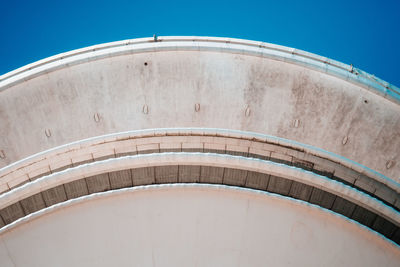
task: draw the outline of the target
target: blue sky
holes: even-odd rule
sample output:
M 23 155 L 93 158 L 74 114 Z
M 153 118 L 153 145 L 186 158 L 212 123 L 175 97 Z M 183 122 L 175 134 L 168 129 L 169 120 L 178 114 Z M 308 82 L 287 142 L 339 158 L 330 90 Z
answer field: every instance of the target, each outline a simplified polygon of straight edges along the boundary
M 341 61 L 362 69 L 400 87 L 400 0 L 362 1 L 346 1 L 340 0 L 330 1 L 286 0 L 264 1 L 158 1 L 125 1 L 121 0 L 107 1 L 73 1 L 33 1 L 1 0 L 0 7 L 0 74 L 52 55 L 87 46 L 112 41 L 157 35 L 187 35 L 233 37 L 268 42 L 293 47 Z

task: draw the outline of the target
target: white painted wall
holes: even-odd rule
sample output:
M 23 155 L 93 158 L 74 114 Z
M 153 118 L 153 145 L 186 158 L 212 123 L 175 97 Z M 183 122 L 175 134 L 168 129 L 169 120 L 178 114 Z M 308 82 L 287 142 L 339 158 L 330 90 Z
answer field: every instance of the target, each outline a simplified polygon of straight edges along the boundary
M 343 218 L 310 205 L 264 193 L 221 186 L 187 185 L 165 185 L 103 193 L 67 203 L 17 225 L 12 229 L 2 234 L 0 245 L 0 266 L 214 266 L 398 266 L 400 261 L 400 249 L 369 230 Z

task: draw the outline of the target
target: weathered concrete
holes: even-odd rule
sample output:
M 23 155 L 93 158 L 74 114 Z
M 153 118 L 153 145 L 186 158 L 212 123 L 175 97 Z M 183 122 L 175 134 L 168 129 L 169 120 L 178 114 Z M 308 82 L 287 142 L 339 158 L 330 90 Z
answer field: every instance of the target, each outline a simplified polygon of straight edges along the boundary
M 400 142 L 398 133 L 400 129 L 400 107 L 397 101 L 387 99 L 391 90 L 384 88 L 380 91 L 360 76 L 345 70 L 347 66 L 343 65 L 336 71 L 331 70 L 337 66 L 327 59 L 297 51 L 281 47 L 280 54 L 268 54 L 267 44 L 258 43 L 242 41 L 236 43 L 230 39 L 205 39 L 200 42 L 194 42 L 189 38 L 166 38 L 164 42 L 151 43 L 147 40 L 135 46 L 135 42 L 106 49 L 107 45 L 98 51 L 85 50 L 80 54 L 55 61 L 17 74 L 1 76 L 0 95 L 0 148 L 6 156 L 0 160 L 2 166 L 49 148 L 85 138 L 103 134 L 136 129 L 174 127 L 212 127 L 244 130 L 278 136 L 316 146 L 351 159 L 394 179 L 398 179 Z M 42 68 L 39 77 L 28 76 Z M 195 104 L 200 103 L 200 110 L 196 111 Z M 65 65 L 67 59 L 72 63 Z
M 356 68 L 302 51 L 258 42 L 221 38 L 177 37 L 162 37 L 156 42 L 151 39 L 130 40 L 81 49 L 52 57 L 0 76 L 0 220 L 0 259 L 2 266 L 7 264 L 52 265 L 56 251 L 77 256 L 61 261 L 67 265 L 82 264 L 91 265 L 105 264 L 112 259 L 113 264 L 147 264 L 141 260 L 152 259 L 152 265 L 215 265 L 220 266 L 295 265 L 397 265 L 400 249 L 386 239 L 400 244 L 400 139 L 400 90 Z M 147 197 L 130 202 L 131 196 L 112 190 L 137 191 L 127 188 L 160 183 L 162 198 L 157 190 L 139 191 Z M 231 186 L 252 188 L 269 192 L 262 205 L 254 206 L 260 196 L 249 192 L 232 196 Z M 181 187 L 169 196 L 169 183 L 212 183 L 225 185 L 224 189 L 207 186 Z M 299 205 L 298 200 L 311 203 L 351 219 L 351 223 L 314 207 Z M 106 255 L 116 255 L 113 239 L 126 244 L 133 233 L 135 240 L 118 252 L 118 259 Z M 204 218 L 213 223 L 205 228 L 207 232 L 198 228 Z M 91 206 L 90 211 L 76 213 L 75 202 L 82 208 Z M 384 236 L 373 234 L 353 221 L 375 230 Z M 140 241 L 142 236 L 158 238 L 150 247 L 147 238 Z M 214 223 L 232 231 L 226 236 Z M 184 224 L 186 217 L 196 222 L 188 227 Z M 85 255 L 76 250 L 81 246 L 87 247 Z M 125 199 L 108 205 L 106 201 L 121 198 Z M 75 233 L 78 246 L 70 247 Z M 128 208 L 131 217 L 123 215 L 123 208 Z M 84 241 L 97 240 L 91 248 Z M 199 258 L 211 249 L 211 257 Z M 54 244 L 49 249 L 41 238 Z M 239 202 L 248 203 L 245 212 Z M 128 247 L 132 247 L 132 253 L 123 254 Z M 51 232 L 58 227 L 63 230 L 56 234 Z M 72 227 L 76 230 L 72 235 L 67 232 Z M 151 206 L 161 198 L 164 202 Z M 83 199 L 95 199 L 85 204 Z M 195 213 L 205 208 L 207 212 Z M 89 223 L 97 217 L 96 224 Z
M 121 170 L 123 171 L 118 171 L 109 173 L 109 177 L 112 190 L 113 189 L 117 189 L 122 188 L 129 187 L 133 185 L 133 183 L 130 170 Z
M 25 222 L 21 222 L 17 227 L 1 235 L 0 250 L 0 266 L 109 266 L 113 265 L 124 266 L 327 266 L 398 266 L 400 259 L 400 248 L 387 242 L 375 233 L 341 217 L 312 206 L 299 202 L 267 194 L 223 187 L 199 186 L 164 186 L 159 187 L 132 189 L 84 198 L 61 206 Z
M 49 175 L 0 195 L 0 207 L 6 212 L 15 202 L 20 202 L 41 192 L 64 184 L 68 200 L 92 193 L 110 190 L 109 172 L 126 171 L 131 167 L 132 181 L 134 185 L 138 184 L 196 182 L 193 177 L 199 177 L 199 170 L 205 170 L 204 175 L 211 174 L 209 178 L 213 184 L 219 181 L 215 178 L 216 174 L 222 175 L 220 183 L 228 185 L 247 186 L 247 172 L 253 172 L 269 176 L 266 191 L 302 199 L 303 194 L 307 194 L 311 185 L 313 194 L 309 199 L 303 199 L 351 218 L 356 205 L 363 207 L 400 227 L 400 213 L 395 209 L 385 204 L 379 200 L 358 190 L 342 183 L 299 168 L 269 161 L 222 154 L 176 152 L 172 153 L 150 154 L 121 157 L 90 163 Z M 13 218 L 9 223 L 23 216 L 17 211 L 15 216 L 7 211 L 7 217 Z M 179 170 L 183 165 L 187 176 L 179 176 Z M 292 189 L 293 181 L 302 184 L 299 188 Z M 209 182 L 201 179 L 200 182 Z M 32 207 L 37 204 L 31 203 Z M 323 190 L 319 194 L 318 190 Z
M 0 170 L 0 190 L 4 192 L 51 173 L 56 173 L 69 168 L 94 161 L 100 161 L 111 158 L 129 155 L 144 154 L 163 152 L 188 151 L 202 152 L 198 147 L 215 148 L 219 149 L 204 149 L 204 153 L 212 152 L 224 154 L 247 156 L 243 151 L 251 151 L 247 157 L 268 160 L 301 168 L 342 182 L 369 194 L 383 201 L 389 205 L 397 208 L 396 203 L 400 202 L 400 185 L 396 182 L 357 163 L 320 149 L 282 139 L 236 131 L 204 129 L 167 129 L 154 131 L 139 131 L 127 132 L 98 137 L 80 141 L 49 150 L 20 161 Z M 244 181 L 231 183 L 233 185 L 243 185 Z M 161 147 L 160 151 L 148 148 Z M 195 177 L 193 181 L 197 181 Z

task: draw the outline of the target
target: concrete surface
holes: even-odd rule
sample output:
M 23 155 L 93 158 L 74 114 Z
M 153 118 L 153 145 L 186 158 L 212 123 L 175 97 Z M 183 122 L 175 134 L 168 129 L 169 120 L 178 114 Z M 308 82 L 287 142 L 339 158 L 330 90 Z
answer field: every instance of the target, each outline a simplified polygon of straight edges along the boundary
M 341 217 L 309 205 L 269 194 L 240 189 L 234 189 L 218 186 L 163 186 L 127 189 L 87 197 L 52 208 L 52 212 L 45 212 L 21 223 L 16 227 L 1 235 L 0 266 L 214 266 L 397 266 L 400 261 L 400 249 L 380 238 L 377 234 L 359 226 Z
M 387 205 L 375 197 L 337 181 L 328 178 L 302 169 L 275 162 L 237 156 L 205 153 L 173 152 L 157 154 L 142 154 L 103 160 L 85 164 L 43 177 L 0 195 L 0 217 L 6 226 L 0 229 L 0 233 L 14 226 L 18 219 L 28 216 L 51 205 L 94 193 L 108 191 L 116 184 L 119 188 L 140 185 L 179 183 L 211 183 L 252 188 L 274 193 L 311 203 L 345 216 L 358 222 L 363 225 L 380 233 L 390 240 L 400 244 L 400 212 L 393 206 Z M 51 195 L 50 205 L 48 199 Z
M 328 60 L 316 56 L 309 58 L 306 53 L 295 54 L 295 50 L 264 46 L 259 43 L 242 41 L 237 43 L 230 39 L 206 39 L 196 42 L 188 38 L 171 38 L 152 43 L 149 39 L 136 42 L 83 50 L 39 63 L 30 69 L 20 70 L 1 77 L 0 98 L 0 149 L 4 155 L 0 160 L 0 166 L 4 166 L 38 152 L 70 142 L 104 134 L 137 129 L 175 127 L 210 127 L 250 131 L 281 137 L 322 148 L 355 161 L 399 181 L 400 136 L 399 102 L 389 94 L 398 90 L 385 88 L 379 90 L 356 74 L 345 70 L 345 64 L 338 68 Z M 272 49 L 276 54 L 267 53 Z
M 143 172 L 133 175 L 134 178 L 140 178 L 141 182 L 132 180 L 132 184 L 142 184 L 147 180 L 147 184 L 156 183 L 174 183 L 199 182 L 196 178 L 200 176 L 199 170 L 211 167 L 225 168 L 220 177 L 213 178 L 214 174 L 207 178 L 212 183 L 222 183 L 237 186 L 246 186 L 248 172 L 270 175 L 267 190 L 279 194 L 288 195 L 293 181 L 312 186 L 344 198 L 369 209 L 392 221 L 400 226 L 400 212 L 372 196 L 338 181 L 298 168 L 275 162 L 237 156 L 206 153 L 170 152 L 160 154 L 156 153 L 108 159 L 85 164 L 43 177 L 0 195 L 0 208 L 4 209 L 10 205 L 46 190 L 65 184 L 66 189 L 69 199 L 93 192 L 106 191 L 110 189 L 110 179 L 108 173 L 126 170 L 130 168 L 134 169 L 147 170 L 151 169 L 152 178 L 142 176 Z M 186 169 L 186 176 L 181 175 Z M 79 180 L 85 178 L 85 183 Z M 231 169 L 235 169 L 234 173 Z
M 375 197 L 396 208 L 400 202 L 400 185 L 395 181 L 366 167 L 334 154 L 317 148 L 288 140 L 258 134 L 258 135 L 242 132 L 213 129 L 195 129 L 168 129 L 153 131 L 132 131 L 87 139 L 51 149 L 14 163 L 0 170 L 0 192 L 4 192 L 22 185 L 27 182 L 35 180 L 40 177 L 93 161 L 100 161 L 105 159 L 130 155 L 164 152 L 198 152 L 236 155 L 267 160 L 294 166 L 343 182 L 348 185 L 359 189 Z
M 156 40 L 147 38 L 109 43 L 68 52 L 30 64 L 0 77 L 0 266 L 72 266 L 76 265 L 163 266 L 339 266 L 399 266 L 400 238 L 400 89 L 351 66 L 299 50 L 258 42 L 226 38 L 192 37 L 160 37 Z M 262 190 L 257 193 L 240 187 Z M 215 187 L 198 183 L 221 184 Z M 144 188 L 140 185 L 160 184 Z

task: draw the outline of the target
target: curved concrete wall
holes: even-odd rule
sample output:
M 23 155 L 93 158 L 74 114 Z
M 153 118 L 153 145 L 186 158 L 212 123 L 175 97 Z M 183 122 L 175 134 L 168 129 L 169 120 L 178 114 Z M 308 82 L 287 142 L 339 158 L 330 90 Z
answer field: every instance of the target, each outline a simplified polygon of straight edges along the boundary
M 177 172 L 174 179 L 164 181 L 167 183 L 173 182 L 177 183 L 202 182 L 195 178 L 200 166 L 215 167 L 227 169 L 237 169 L 242 170 L 241 179 L 238 181 L 224 181 L 230 184 L 246 187 L 246 172 L 260 173 L 283 178 L 287 180 L 297 182 L 317 188 L 348 200 L 353 203 L 365 207 L 373 212 L 380 215 L 398 225 L 400 225 L 400 213 L 396 210 L 369 196 L 341 183 L 322 176 L 306 172 L 298 168 L 289 167 L 283 164 L 253 159 L 247 159 L 242 157 L 219 155 L 209 153 L 205 154 L 199 153 L 166 153 L 162 154 L 155 154 L 134 156 L 130 156 L 87 164 L 46 176 L 33 182 L 28 183 L 16 189 L 1 195 L 0 198 L 0 209 L 3 209 L 17 202 L 58 186 L 69 183 L 88 177 L 88 178 L 100 175 L 106 173 L 106 180 L 109 180 L 106 172 L 115 172 L 132 169 L 136 169 L 150 167 L 176 167 Z M 188 169 L 184 174 L 179 174 L 178 165 L 183 169 L 187 165 Z M 194 171 L 193 166 L 197 167 Z M 233 180 L 237 180 L 236 176 Z
M 275 193 L 314 204 L 350 218 L 400 244 L 399 187 L 397 183 L 364 167 L 322 150 L 279 138 L 243 132 L 211 129 L 159 129 L 128 132 L 93 138 L 62 146 L 33 156 L 4 168 L 0 173 L 0 222 L 1 232 L 13 226 L 15 221 L 53 205 L 88 194 L 140 185 L 175 183 L 210 183 L 251 188 Z
M 1 235 L 0 266 L 195 266 L 342 266 L 398 266 L 400 259 L 400 250 L 392 244 L 388 243 L 375 234 L 343 218 L 310 205 L 269 194 L 246 190 L 215 186 L 164 186 L 130 189 L 93 195 L 52 208 L 51 212 L 45 212 L 35 215 L 28 223 L 21 221 L 17 227 Z
M 30 155 L 66 143 L 104 134 L 137 129 L 173 127 L 211 127 L 252 131 L 290 139 L 322 148 L 353 160 L 399 181 L 400 164 L 396 164 L 400 149 L 400 109 L 394 88 L 377 89 L 350 68 L 346 73 L 344 64 L 336 68 L 331 61 L 275 46 L 275 54 L 270 53 L 271 48 L 258 43 L 225 39 L 209 39 L 195 40 L 180 38 L 160 38 L 158 43 L 146 39 L 138 42 L 111 45 L 70 53 L 26 69 L 5 75 L 1 78 L 0 97 L 0 133 L 1 167 Z
M 82 262 L 88 265 L 107 264 L 150 264 L 150 251 L 153 265 L 220 265 L 254 266 L 267 264 L 320 266 L 355 265 L 396 265 L 399 259 L 400 229 L 400 163 L 400 90 L 356 68 L 302 51 L 264 43 L 224 38 L 163 37 L 156 40 L 147 38 L 100 45 L 69 52 L 31 64 L 0 77 L 0 239 L 0 260 L 16 265 L 75 265 Z M 204 229 L 193 228 L 204 216 L 210 221 L 227 225 L 226 231 L 207 223 Z M 227 185 L 223 187 L 200 185 L 167 187 L 167 183 L 211 183 Z M 139 185 L 162 184 L 156 189 L 134 189 Z M 256 194 L 233 186 L 246 187 L 268 192 Z M 113 242 L 119 238 L 126 245 L 119 251 Z M 52 245 L 39 247 L 37 242 L 45 239 Z M 199 237 L 210 236 L 213 246 Z M 134 247 L 134 261 L 126 251 Z M 261 249 L 275 255 L 266 258 Z M 165 227 L 182 225 L 178 230 Z M 85 241 L 85 236 L 92 238 L 94 243 Z M 70 252 L 74 257 L 63 260 Z M 116 226 L 109 222 L 114 216 Z M 79 246 L 89 246 L 84 252 Z

